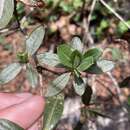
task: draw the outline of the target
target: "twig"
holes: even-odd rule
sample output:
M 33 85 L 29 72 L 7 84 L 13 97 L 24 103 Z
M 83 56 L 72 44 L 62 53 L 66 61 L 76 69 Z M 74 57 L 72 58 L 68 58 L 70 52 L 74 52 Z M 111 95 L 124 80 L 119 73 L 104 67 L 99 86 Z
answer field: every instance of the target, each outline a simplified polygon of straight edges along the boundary
M 109 10 L 120 20 L 124 23 L 125 26 L 126 24 L 126 28 L 127 26 L 129 30 L 130 29 L 130 25 L 124 20 L 122 16 L 121 16 L 113 9 L 103 0 L 98 0 Z
M 112 72 L 107 72 L 107 74 L 111 79 L 112 80 L 117 92 L 118 100 L 121 106 L 123 111 L 126 113 L 129 112 L 127 110 L 123 105 L 121 101 L 121 97 L 120 99 L 121 95 L 123 95 L 118 84 L 116 80 L 111 73 Z
M 92 17 L 92 13 L 93 15 L 94 10 L 97 0 L 93 0 L 91 7 L 90 13 L 89 14 L 88 18 L 87 22 L 88 21 L 87 25 L 88 27 L 88 31 L 89 29 L 90 24 Z
M 68 70 L 64 68 L 60 68 L 52 67 L 49 66 L 44 64 L 45 65 L 39 66 L 37 66 L 37 68 L 41 67 L 41 69 L 46 70 L 55 74 L 61 74 L 67 72 L 68 72 Z
M 112 75 L 111 72 L 107 72 L 108 77 L 109 76 L 113 83 L 119 96 L 122 95 L 121 91 L 118 84 L 116 80 Z
M 97 0 L 93 0 L 90 11 L 87 21 L 84 15 L 83 21 L 84 35 L 83 40 L 85 43 L 89 42 L 91 47 L 92 46 L 94 45 L 94 41 L 92 37 L 90 31 L 89 33 L 90 24 L 93 12 L 96 4 Z M 85 7 L 85 2 L 84 4 L 84 9 Z

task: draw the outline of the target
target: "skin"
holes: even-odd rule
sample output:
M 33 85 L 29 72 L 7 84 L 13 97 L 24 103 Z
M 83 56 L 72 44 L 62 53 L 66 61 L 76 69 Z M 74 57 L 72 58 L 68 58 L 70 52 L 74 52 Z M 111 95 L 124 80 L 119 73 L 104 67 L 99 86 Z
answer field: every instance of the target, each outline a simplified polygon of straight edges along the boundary
M 45 101 L 43 97 L 30 94 L 30 93 L 12 94 L 4 93 L 0 93 L 0 118 L 5 119 L 7 119 L 13 122 L 14 122 L 26 130 L 38 130 L 38 124 L 37 122 L 38 120 L 42 114 L 44 110 L 45 105 Z

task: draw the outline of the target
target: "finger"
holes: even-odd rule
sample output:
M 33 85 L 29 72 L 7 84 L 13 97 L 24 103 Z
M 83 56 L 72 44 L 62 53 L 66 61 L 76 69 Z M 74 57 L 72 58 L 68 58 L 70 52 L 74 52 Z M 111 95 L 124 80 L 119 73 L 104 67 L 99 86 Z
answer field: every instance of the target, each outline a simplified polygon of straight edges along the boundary
M 39 130 L 39 125 L 37 121 L 36 123 L 31 126 L 28 130 Z
M 12 105 L 21 103 L 22 102 L 26 100 L 32 96 L 32 94 L 28 93 L 19 93 L 15 94 L 7 93 L 0 93 L 0 110 L 4 109 Z
M 29 128 L 41 115 L 44 109 L 45 103 L 44 99 L 40 96 L 32 96 L 32 97 L 25 101 L 17 105 L 15 105 L 6 109 L 1 111 L 0 114 L 0 118 L 3 118 L 11 121 L 14 122 L 19 125 L 25 129 Z

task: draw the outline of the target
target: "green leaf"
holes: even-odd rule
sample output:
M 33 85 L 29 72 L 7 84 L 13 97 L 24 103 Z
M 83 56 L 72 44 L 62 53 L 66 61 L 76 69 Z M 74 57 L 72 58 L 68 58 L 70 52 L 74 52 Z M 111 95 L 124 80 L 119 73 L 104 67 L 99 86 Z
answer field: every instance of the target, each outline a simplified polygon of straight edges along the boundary
M 123 59 L 123 55 L 121 51 L 117 48 L 111 48 L 112 56 L 113 60 L 119 60 Z
M 76 93 L 81 96 L 84 94 L 85 90 L 86 83 L 85 83 L 84 79 L 83 79 L 80 77 L 75 77 L 75 79 L 73 83 L 73 86 Z
M 73 68 L 77 68 L 75 67 L 79 66 L 80 62 L 81 62 L 82 56 L 79 51 L 76 50 L 72 52 L 71 57 L 72 64 Z
M 79 66 L 78 66 L 77 70 L 80 71 L 85 71 L 86 70 L 94 64 L 93 57 L 91 56 L 89 57 L 88 57 L 84 59 L 83 60 Z
M 101 70 L 102 69 L 98 67 L 97 64 L 94 64 L 86 70 L 87 73 L 94 74 L 102 74 L 104 72 Z
M 59 95 L 52 97 L 47 99 L 46 104 L 45 110 L 44 113 L 44 130 L 52 130 L 55 126 L 59 120 L 62 114 L 63 110 L 63 103 L 64 99 L 63 96 Z
M 79 37 L 74 37 L 71 42 L 72 49 L 73 47 L 76 51 L 77 50 L 82 53 L 83 51 L 83 44 L 80 39 Z
M 37 87 L 38 83 L 38 74 L 31 64 L 27 64 L 27 71 L 26 72 L 27 78 L 32 87 L 33 88 Z
M 93 49 L 89 49 L 86 53 L 85 51 L 84 58 L 92 56 L 94 60 L 95 61 L 99 59 L 101 57 L 102 53 L 101 49 L 99 48 L 91 48 Z
M 30 34 L 31 35 L 27 38 L 26 43 L 26 51 L 27 51 L 29 55 L 33 55 L 38 49 L 42 43 L 45 33 L 45 29 L 41 26 L 37 28 Z
M 75 9 L 80 8 L 78 7 L 82 7 L 83 1 L 81 0 L 73 0 L 73 5 Z
M 57 54 L 52 53 L 48 52 L 45 52 L 45 53 L 37 55 L 37 58 L 40 65 L 46 64 L 47 65 L 55 67 L 56 66 L 60 64 L 59 57 L 58 58 Z
M 122 35 L 129 30 L 127 26 L 126 28 L 126 25 L 121 21 L 120 21 L 117 26 L 117 31 L 119 35 Z M 127 21 L 125 22 L 130 25 L 130 20 L 129 20 Z
M 66 44 L 62 44 L 64 45 L 60 45 L 57 49 L 57 53 L 59 57 L 60 61 L 64 66 L 72 68 L 71 57 L 72 52 L 73 52 L 71 48 L 72 47 Z
M 20 63 L 27 63 L 28 61 L 28 54 L 25 52 L 18 52 L 17 54 L 17 58 Z
M 58 77 L 53 81 L 52 82 L 48 87 L 47 91 L 45 95 L 47 97 L 53 96 L 58 94 L 59 93 L 64 89 L 68 82 L 70 78 L 70 74 L 72 73 L 66 73 L 64 74 L 63 74 Z
M 98 62 L 97 60 L 97 65 L 100 69 L 101 67 L 101 69 L 103 72 L 107 72 L 113 69 L 114 67 L 114 62 L 107 60 L 99 60 Z
M 78 77 L 80 77 L 80 72 L 76 69 L 73 70 L 75 76 Z
M 109 27 L 109 21 L 105 19 L 103 19 L 100 24 L 100 27 L 103 32 L 103 29 L 107 29 L 105 28 Z
M 0 130 L 25 130 L 13 122 L 10 121 L 6 119 L 0 119 Z
M 130 107 L 130 95 L 128 98 L 128 104 Z
M 92 94 L 93 93 L 92 88 L 88 85 L 86 85 L 86 88 L 84 93 L 81 98 L 82 98 L 82 102 L 86 105 L 90 105 L 89 104 L 91 100 Z
M 22 68 L 22 66 L 18 63 L 13 63 L 11 64 L 5 68 L 0 72 L 0 84 L 5 84 L 14 79 L 20 72 Z
M 114 119 L 110 116 L 106 114 L 105 114 L 101 111 L 99 111 L 91 109 L 87 109 L 88 111 L 92 113 L 96 116 L 99 116 L 104 118 L 108 118 L 112 120 Z
M 0 0 L 0 29 L 1 29 L 5 27 L 6 27 L 6 26 L 10 21 L 13 15 L 14 9 L 14 0 Z

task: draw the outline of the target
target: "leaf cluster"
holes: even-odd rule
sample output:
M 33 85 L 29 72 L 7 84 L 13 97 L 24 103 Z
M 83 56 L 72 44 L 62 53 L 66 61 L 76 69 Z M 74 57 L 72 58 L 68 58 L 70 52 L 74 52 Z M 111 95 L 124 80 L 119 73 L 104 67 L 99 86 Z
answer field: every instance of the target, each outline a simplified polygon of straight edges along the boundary
M 45 64 L 49 66 L 50 67 L 63 68 L 67 71 L 66 72 L 62 74 L 53 81 L 52 81 L 48 87 L 46 95 L 47 97 L 52 96 L 54 96 L 61 92 L 65 87 L 71 78 L 73 81 L 73 86 L 75 90 L 76 93 L 81 96 L 82 95 L 84 94 L 87 82 L 85 77 L 82 75 L 87 74 L 101 74 L 105 72 L 109 71 L 114 68 L 114 63 L 111 61 L 103 59 L 102 58 L 103 51 L 99 48 L 93 48 L 89 49 L 86 51 L 83 50 L 83 44 L 78 37 L 74 37 L 72 40 L 71 44 L 63 44 L 58 46 L 56 54 L 52 53 L 45 52 L 45 53 L 37 55 L 37 58 L 40 65 L 42 66 Z
M 41 26 L 40 26 L 36 28 L 28 37 L 25 42 L 26 48 L 23 52 L 18 52 L 17 55 L 17 61 L 19 62 L 13 63 L 4 68 L 0 73 L 0 84 L 2 84 L 2 85 L 7 83 L 14 79 L 20 72 L 26 70 L 26 76 L 31 86 L 34 88 L 38 85 L 38 73 L 36 69 L 29 61 L 32 60 L 34 55 L 42 43 L 44 37 L 45 31 L 45 29 Z

